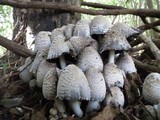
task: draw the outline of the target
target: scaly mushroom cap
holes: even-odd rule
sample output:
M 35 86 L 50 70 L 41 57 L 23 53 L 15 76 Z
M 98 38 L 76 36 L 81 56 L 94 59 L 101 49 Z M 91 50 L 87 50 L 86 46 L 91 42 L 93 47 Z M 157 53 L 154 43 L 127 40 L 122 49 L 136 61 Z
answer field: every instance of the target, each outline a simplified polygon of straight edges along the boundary
M 126 39 L 123 34 L 118 31 L 109 30 L 105 35 L 99 42 L 101 43 L 99 43 L 100 45 L 100 53 L 104 52 L 102 51 L 111 50 L 129 50 L 131 47 L 129 43 Z
M 43 60 L 40 64 L 37 71 L 37 82 L 39 87 L 42 87 L 43 82 L 45 74 L 47 73 L 50 68 L 54 68 L 55 66 L 54 65 L 50 63 L 45 60 Z
M 56 87 L 57 77 L 56 68 L 50 68 L 44 77 L 42 89 L 43 94 L 44 98 L 46 98 L 48 100 L 53 100 L 56 96 Z
M 50 38 L 51 32 L 41 31 L 36 35 L 35 40 L 35 45 L 34 52 L 37 53 L 39 51 L 43 50 L 44 48 L 48 48 L 49 47 L 51 42 Z
M 126 74 L 135 73 L 137 72 L 137 70 L 135 66 L 134 62 L 132 58 L 129 54 L 125 52 L 126 53 L 121 53 L 116 62 L 117 65 L 119 69 L 123 70 Z
M 119 107 L 119 105 L 123 107 L 124 106 L 124 102 L 125 102 L 124 96 L 121 90 L 119 89 L 121 88 L 119 88 L 115 86 L 116 87 L 112 87 L 111 86 L 110 91 L 109 90 L 106 94 L 105 100 L 104 101 L 105 105 L 112 105 L 118 107 Z
M 68 46 L 65 41 L 65 36 L 63 35 L 57 35 L 59 36 L 54 36 L 54 39 L 52 39 L 52 42 L 50 46 L 47 59 L 52 59 L 60 57 L 63 53 L 69 53 L 69 49 Z
M 106 83 L 108 86 L 108 87 L 117 86 L 122 88 L 124 84 L 124 79 L 125 75 L 124 71 L 123 71 L 119 69 L 118 68 L 115 64 L 111 63 L 109 63 L 105 65 L 104 68 L 104 76 Z
M 111 26 L 112 26 L 110 21 L 103 16 L 101 15 L 97 15 L 99 16 L 95 16 L 92 20 L 90 24 L 90 29 L 91 35 L 96 34 L 104 34 L 108 31 Z
M 62 71 L 59 77 L 57 88 L 57 97 L 61 99 L 72 100 L 78 100 L 82 99 L 85 100 L 90 100 L 90 90 L 89 85 L 87 79 L 82 71 L 76 66 L 72 64 L 73 65 L 69 65 L 63 70 Z
M 70 39 L 73 35 L 73 31 L 75 26 L 74 24 L 68 24 L 65 29 L 64 32 L 64 36 L 65 34 L 66 39 Z
M 33 74 L 31 71 L 30 73 L 30 69 L 32 64 L 31 63 L 32 61 L 30 57 L 28 57 L 27 59 L 26 57 L 25 64 L 18 69 L 20 71 L 19 76 L 21 80 L 27 83 L 30 82 L 31 78 L 32 80 Z
M 72 56 L 75 57 L 87 46 L 94 42 L 94 41 L 95 40 L 90 37 L 82 38 L 84 37 L 77 36 L 73 36 L 73 38 L 72 36 L 68 42 L 67 40 L 67 43 L 69 47 L 69 48 L 71 51 Z
M 89 46 L 89 47 L 84 48 L 80 54 L 78 55 L 77 66 L 85 72 L 88 69 L 93 66 L 97 69 L 102 71 L 103 69 L 103 62 L 99 54 L 93 47 Z
M 140 34 L 140 30 L 134 28 L 125 23 L 120 22 L 116 22 L 118 23 L 115 23 L 111 29 L 115 31 L 118 31 L 122 33 L 126 38 L 132 35 L 139 34 Z
M 89 24 L 87 20 L 79 20 L 75 26 L 73 34 L 73 36 L 78 36 L 85 37 L 89 37 L 90 35 L 90 29 Z
M 64 26 L 60 27 L 62 28 L 57 28 L 52 31 L 51 36 L 51 42 L 56 39 L 56 36 L 60 36 L 58 35 L 64 36 L 64 31 L 66 27 Z
M 86 72 L 85 74 L 89 84 L 91 91 L 91 100 L 94 101 L 99 101 L 99 102 L 103 101 L 103 100 L 105 97 L 106 92 L 106 88 L 105 81 L 103 75 L 100 70 L 99 70 L 94 67 L 90 67 Z
M 145 79 L 143 85 L 143 95 L 145 100 L 152 104 L 156 104 L 160 102 L 160 93 L 159 95 L 160 87 L 160 74 L 158 73 L 150 73 Z
M 97 41 L 93 39 L 93 42 L 89 45 L 92 46 L 97 52 L 99 49 L 99 45 Z

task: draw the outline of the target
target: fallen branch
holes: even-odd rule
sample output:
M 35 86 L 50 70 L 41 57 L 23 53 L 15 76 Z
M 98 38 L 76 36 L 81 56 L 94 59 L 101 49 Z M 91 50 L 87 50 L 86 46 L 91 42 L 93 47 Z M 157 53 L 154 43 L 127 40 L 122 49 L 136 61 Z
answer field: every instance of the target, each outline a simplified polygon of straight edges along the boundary
M 19 74 L 19 72 L 18 72 L 11 74 L 12 75 L 4 76 L 1 80 L 11 79 L 10 78 L 20 75 Z
M 86 6 L 97 8 L 110 9 L 127 9 L 121 6 L 108 5 L 104 4 L 97 3 L 89 2 L 81 2 L 81 5 Z
M 125 15 L 130 14 L 139 16 L 144 17 L 158 17 L 159 19 L 160 15 L 160 10 L 141 9 L 117 9 L 101 10 L 92 10 L 79 7 L 70 5 L 62 4 L 63 3 L 49 2 L 44 2 L 46 3 L 42 2 L 35 1 L 29 2 L 21 1 L 21 2 L 13 0 L 0 0 L 0 4 L 3 5 L 8 5 L 13 7 L 22 8 L 26 8 L 43 9 L 53 9 L 66 11 L 71 12 L 75 12 L 87 14 L 96 15 Z
M 35 54 L 30 50 L 25 47 L 26 46 L 19 45 L 16 43 L 10 40 L 9 40 L 6 38 L 2 36 L 0 36 L 0 45 L 1 45 L 7 49 L 11 51 L 20 56 L 25 57 L 33 56 Z
M 147 45 L 143 43 L 143 44 L 137 46 L 133 48 L 132 48 L 131 52 L 135 52 L 145 49 L 149 48 L 148 47 Z
M 135 65 L 140 68 L 147 71 L 156 72 L 160 72 L 160 68 L 155 66 L 149 65 L 138 60 L 134 58 L 133 58 Z

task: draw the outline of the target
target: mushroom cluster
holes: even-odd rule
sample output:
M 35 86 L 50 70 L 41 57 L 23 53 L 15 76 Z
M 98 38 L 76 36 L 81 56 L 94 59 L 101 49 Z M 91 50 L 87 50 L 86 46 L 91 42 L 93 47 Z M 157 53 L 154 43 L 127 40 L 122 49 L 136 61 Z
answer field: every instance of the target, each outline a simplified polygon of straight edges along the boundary
M 35 49 L 34 51 L 36 55 L 34 59 L 27 58 L 25 63 L 20 69 L 20 78 L 25 82 L 29 83 L 31 87 L 37 86 L 42 88 L 43 95 L 46 100 L 55 100 L 55 105 L 58 111 L 65 116 L 70 109 L 77 116 L 81 118 L 84 116 L 84 113 L 88 113 L 99 110 L 105 105 L 112 105 L 118 107 L 120 106 L 123 107 L 125 103 L 124 95 L 123 92 L 124 80 L 127 76 L 125 74 L 129 73 L 136 72 L 136 67 L 135 69 L 134 63 L 129 54 L 125 52 L 131 49 L 129 42 L 127 41 L 127 37 L 140 33 L 139 30 L 133 28 L 124 23 L 117 23 L 112 25 L 110 21 L 103 16 L 100 15 L 95 17 L 90 21 L 82 20 L 78 21 L 77 24 L 69 24 L 60 28 L 55 28 L 52 32 L 48 32 L 42 31 L 37 34 L 35 40 Z M 119 59 L 115 60 L 115 53 L 120 53 Z M 108 59 L 104 59 L 101 54 L 108 55 Z M 68 111 L 64 102 L 65 101 L 70 108 Z M 83 104 L 85 100 L 88 104 Z M 123 57 L 120 55 L 123 54 Z

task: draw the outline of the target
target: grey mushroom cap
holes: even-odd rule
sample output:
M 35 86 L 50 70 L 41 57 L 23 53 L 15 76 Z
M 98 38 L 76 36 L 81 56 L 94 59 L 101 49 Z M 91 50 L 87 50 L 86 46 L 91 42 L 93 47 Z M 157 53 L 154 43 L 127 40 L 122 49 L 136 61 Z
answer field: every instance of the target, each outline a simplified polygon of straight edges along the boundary
M 52 31 L 51 36 L 51 41 L 55 40 L 57 35 L 58 37 L 59 35 L 64 36 L 64 31 L 66 27 L 64 26 L 60 27 L 62 28 L 57 28 Z
M 84 72 L 92 66 L 93 66 L 97 69 L 102 71 L 103 69 L 103 62 L 99 54 L 93 47 L 89 46 L 89 47 L 84 48 L 78 56 L 77 65 L 81 70 L 82 68 L 82 72 L 83 70 Z
M 100 70 L 99 70 L 94 67 L 90 67 L 86 72 L 85 74 L 89 84 L 91 91 L 91 99 L 92 101 L 96 101 L 100 102 L 104 100 L 103 99 L 105 98 L 106 91 L 106 87 L 105 82 L 103 75 Z
M 104 68 L 104 76 L 106 83 L 108 86 L 108 87 L 117 86 L 123 88 L 125 75 L 124 71 L 120 70 L 114 63 L 109 63 L 105 65 Z
M 53 39 L 51 44 L 49 50 L 48 54 L 47 59 L 52 59 L 60 57 L 63 53 L 69 53 L 69 48 L 66 42 L 65 43 L 65 39 L 66 39 L 64 35 L 57 35 L 59 36 L 54 36 L 54 39 Z
M 109 90 L 106 94 L 106 96 L 104 100 L 104 104 L 107 105 L 112 105 L 117 107 L 122 106 L 123 108 L 125 101 L 124 96 L 121 90 L 119 89 L 121 88 L 119 88 L 115 86 L 116 87 L 112 87 L 111 86 L 110 91 Z
M 152 106 L 155 108 L 157 115 L 158 119 L 160 119 L 160 102 L 159 104 Z
M 153 104 L 158 104 L 160 101 L 160 93 L 159 95 L 160 87 L 160 74 L 158 73 L 150 73 L 145 79 L 143 85 L 143 90 L 142 88 L 143 93 L 142 91 L 145 100 L 150 103 Z
M 132 27 L 125 23 L 121 22 L 118 22 L 114 24 L 111 29 L 115 31 L 118 31 L 122 33 L 126 38 L 132 35 L 139 34 L 142 32 L 138 29 L 136 29 Z
M 68 42 L 67 40 L 68 47 L 69 45 L 70 52 L 73 57 L 75 57 L 87 46 L 93 43 L 94 41 L 95 40 L 90 37 L 83 38 L 83 37 L 78 36 L 74 36 L 70 38 Z
M 96 34 L 100 35 L 98 34 L 104 34 L 110 29 L 112 25 L 110 21 L 108 20 L 110 19 L 106 19 L 104 16 L 100 15 L 97 15 L 99 16 L 95 16 L 92 20 L 90 24 L 90 29 L 91 35 Z
M 121 33 L 118 31 L 109 30 L 105 35 L 99 42 L 100 46 L 100 53 L 101 53 L 107 50 L 127 50 L 131 49 L 131 47 L 129 43 L 122 33 Z
M 80 69 L 76 66 L 72 64 L 70 65 L 69 65 L 63 70 L 62 71 L 59 77 L 57 88 L 57 96 L 59 99 L 74 100 L 79 100 L 81 99 L 86 100 L 90 100 L 90 89 L 87 79 L 81 69 Z
M 118 68 L 122 70 L 127 74 L 130 73 L 128 74 L 132 73 L 136 73 L 137 71 L 136 67 L 135 66 L 134 62 L 132 58 L 128 53 L 124 52 L 125 53 L 121 53 L 116 62 L 116 64 L 118 67 Z
M 19 72 L 20 70 L 19 76 L 21 80 L 27 83 L 30 82 L 31 78 L 32 80 L 33 74 L 34 73 L 30 72 L 31 65 L 33 65 L 31 63 L 32 61 L 30 57 L 28 57 L 27 59 L 26 57 L 25 64 L 18 69 Z
M 89 37 L 90 35 L 90 29 L 89 24 L 87 20 L 79 20 L 75 26 L 74 29 L 73 36 L 78 36 L 85 37 Z
M 45 60 L 43 60 L 40 64 L 37 71 L 37 75 L 36 79 L 37 77 L 37 82 L 39 87 L 42 87 L 43 82 L 44 78 L 44 77 L 50 68 L 54 68 L 56 66 L 50 63 Z
M 49 47 L 51 42 L 50 38 L 51 32 L 41 31 L 36 35 L 35 40 L 35 45 L 34 52 L 36 52 L 37 54 L 37 52 Z
M 46 74 L 45 74 L 42 87 L 42 91 L 44 98 L 46 98 L 48 100 L 53 100 L 56 96 L 56 84 L 58 77 L 57 78 L 56 68 L 50 68 Z
M 73 35 L 73 31 L 75 26 L 74 24 L 68 24 L 65 29 L 64 32 L 64 36 L 65 34 L 66 39 L 70 39 Z

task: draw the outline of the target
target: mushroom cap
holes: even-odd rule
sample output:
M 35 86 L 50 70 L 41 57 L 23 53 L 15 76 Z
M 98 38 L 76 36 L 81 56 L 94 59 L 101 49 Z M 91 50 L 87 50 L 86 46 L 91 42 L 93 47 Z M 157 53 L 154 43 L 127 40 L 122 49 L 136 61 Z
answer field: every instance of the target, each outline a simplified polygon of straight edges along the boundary
M 111 29 L 115 31 L 118 31 L 122 33 L 126 38 L 132 35 L 139 34 L 140 34 L 141 31 L 132 27 L 125 23 L 121 22 L 118 22 L 114 24 Z
M 106 86 L 105 81 L 103 75 L 100 70 L 99 70 L 94 67 L 90 67 L 86 72 L 85 74 L 89 84 L 91 91 L 91 100 L 94 101 L 99 101 L 99 102 L 103 101 L 104 97 L 105 99 L 106 90 Z
M 83 70 L 84 72 L 92 66 L 93 66 L 97 69 L 102 71 L 103 69 L 103 62 L 99 54 L 93 47 L 89 46 L 89 47 L 84 48 L 78 56 L 77 65 L 81 70 L 82 68 L 82 72 Z
M 90 29 L 91 35 L 96 34 L 105 34 L 109 29 L 109 27 L 110 29 L 112 25 L 110 21 L 108 20 L 110 19 L 107 19 L 103 16 L 101 15 L 97 15 L 99 16 L 95 16 L 91 21 L 90 25 Z
M 157 115 L 158 119 L 160 119 L 160 102 L 159 104 L 152 106 L 155 108 Z
M 90 37 L 83 38 L 83 37 L 78 36 L 74 36 L 70 38 L 68 42 L 67 40 L 67 43 L 69 47 L 69 48 L 71 51 L 72 56 L 75 57 L 87 46 L 94 42 L 94 41 L 95 40 Z
M 109 30 L 105 35 L 99 42 L 100 46 L 100 53 L 101 53 L 107 50 L 129 50 L 131 47 L 129 43 L 122 33 L 121 33 L 118 31 Z
M 64 31 L 66 27 L 64 26 L 60 27 L 62 28 L 57 28 L 52 31 L 51 36 L 51 41 L 55 40 L 57 36 L 62 35 L 60 36 L 64 36 Z
M 56 87 L 57 79 L 56 68 L 50 68 L 46 74 L 45 74 L 42 87 L 42 91 L 44 98 L 46 98 L 48 100 L 53 100 L 56 96 Z
M 125 52 L 126 53 L 121 53 L 116 62 L 116 64 L 118 67 L 118 68 L 122 70 L 127 74 L 130 73 L 128 74 L 132 73 L 136 73 L 137 71 L 136 67 L 135 66 L 134 62 L 132 58 L 129 54 Z
M 124 84 L 124 80 L 125 76 L 124 71 L 120 70 L 114 63 L 109 63 L 105 65 L 104 68 L 104 76 L 106 83 L 108 86 L 108 87 L 117 86 L 122 88 Z
M 44 78 L 44 77 L 50 68 L 54 68 L 55 66 L 54 65 L 50 63 L 45 60 L 43 60 L 40 64 L 37 71 L 37 82 L 39 87 L 42 87 L 43 82 Z
M 36 35 L 35 40 L 35 45 L 34 52 L 38 53 L 36 52 L 43 50 L 44 48 L 48 48 L 49 47 L 51 42 L 50 38 L 51 32 L 41 31 Z
M 106 94 L 106 96 L 104 100 L 104 104 L 107 105 L 112 105 L 118 107 L 119 107 L 119 105 L 123 107 L 125 102 L 124 95 L 120 89 L 121 88 L 119 88 L 115 86 L 116 87 L 112 87 L 111 86 L 110 91 L 109 90 Z
M 89 45 L 92 46 L 97 52 L 99 49 L 99 45 L 97 41 L 93 39 L 93 42 Z
M 30 82 L 31 78 L 32 80 L 33 74 L 31 71 L 30 73 L 30 69 L 32 64 L 31 63 L 32 61 L 30 57 L 28 57 L 27 59 L 26 57 L 25 64 L 18 69 L 20 71 L 19 76 L 22 81 L 27 83 Z
M 57 88 L 57 96 L 59 99 L 74 100 L 79 100 L 81 99 L 86 100 L 90 100 L 90 89 L 87 79 L 81 69 L 80 69 L 76 66 L 74 64 L 70 64 L 72 65 L 68 65 L 64 70 L 63 69 L 59 77 Z
M 79 20 L 75 26 L 74 28 L 73 35 L 74 36 L 88 37 L 90 36 L 90 29 L 89 24 L 87 20 Z
M 70 39 L 73 35 L 73 31 L 75 26 L 74 24 L 68 24 L 65 29 L 64 32 L 64 36 L 65 34 L 66 39 Z
M 52 39 L 52 42 L 50 46 L 48 54 L 47 59 L 52 59 L 60 57 L 63 53 L 69 53 L 69 48 L 66 42 L 65 43 L 65 39 L 66 39 L 64 35 L 57 35 L 59 36 L 54 36 L 54 39 Z
M 143 85 L 143 93 L 144 99 L 148 102 L 152 104 L 156 104 L 160 102 L 160 93 L 159 95 L 160 87 L 160 74 L 158 73 L 150 73 L 145 79 Z

